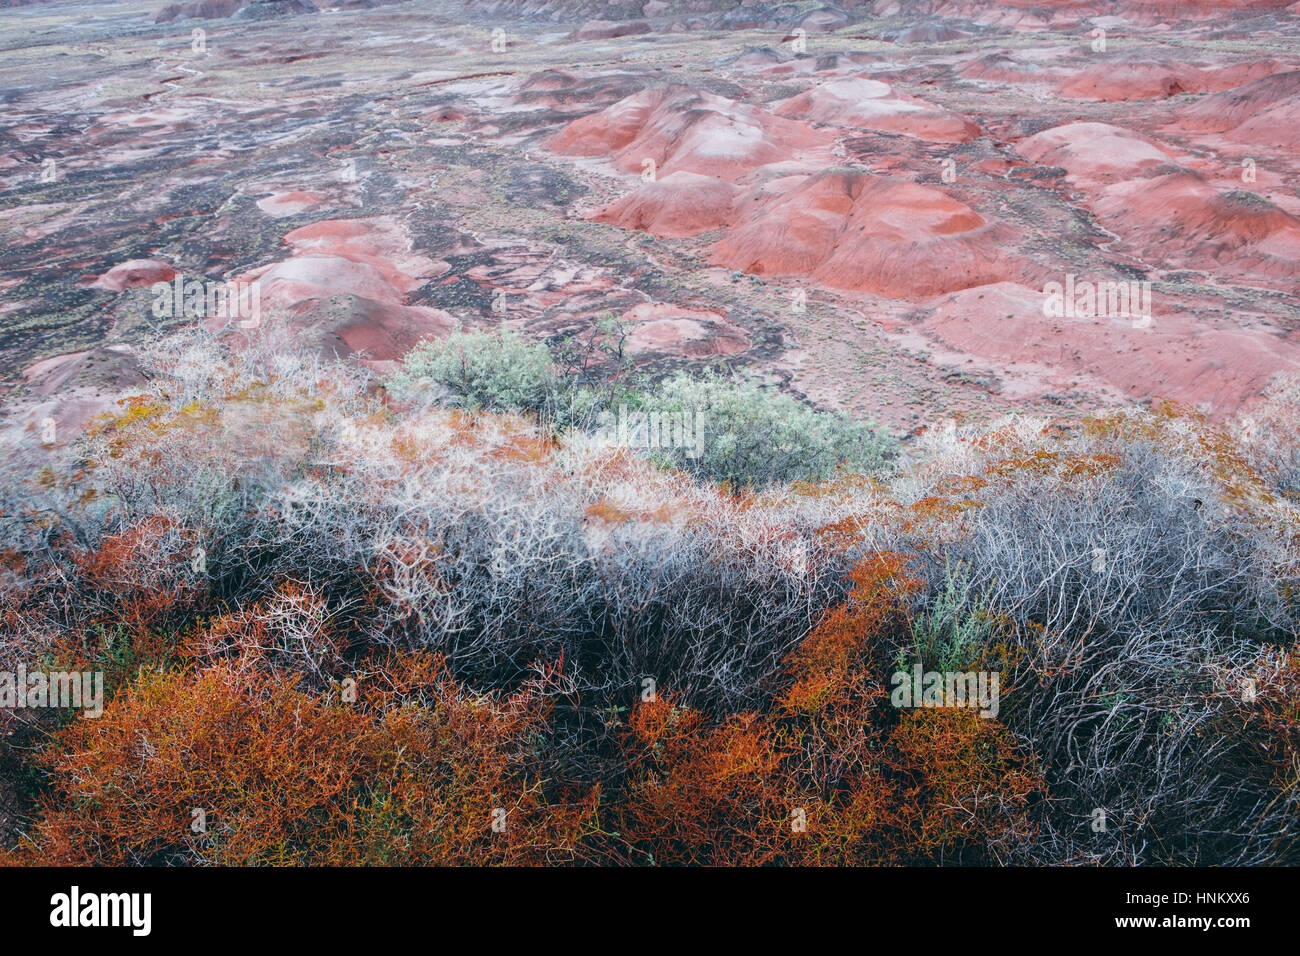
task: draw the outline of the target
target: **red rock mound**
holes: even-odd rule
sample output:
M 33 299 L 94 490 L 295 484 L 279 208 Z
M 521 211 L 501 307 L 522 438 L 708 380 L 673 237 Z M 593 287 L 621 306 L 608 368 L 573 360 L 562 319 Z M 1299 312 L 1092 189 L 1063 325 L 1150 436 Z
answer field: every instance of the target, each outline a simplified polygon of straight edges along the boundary
M 996 4 L 983 0 L 880 0 L 873 9 L 874 16 L 885 17 L 902 13 L 953 18 L 967 18 L 977 23 L 1019 29 L 1072 26 L 1100 16 L 1117 16 L 1133 22 L 1150 23 L 1172 19 L 1225 19 L 1230 17 L 1281 11 L 1287 7 L 1289 0 L 999 0 Z
M 645 303 L 624 313 L 621 319 L 630 329 L 626 346 L 633 355 L 668 354 L 692 358 L 740 353 L 750 348 L 750 339 L 744 330 L 712 310 L 687 308 L 671 304 Z
M 229 17 L 242 8 L 247 0 L 190 0 L 187 2 L 170 4 L 160 9 L 154 18 L 154 23 L 159 23 L 193 18 L 216 19 Z
M 837 288 L 867 291 L 895 297 L 925 296 L 1006 279 L 1016 271 L 998 247 L 1008 237 L 965 205 L 938 190 L 912 182 L 876 176 L 853 169 L 829 169 L 799 181 L 782 195 L 759 199 L 757 193 L 773 190 L 770 182 L 741 202 L 754 212 L 711 249 L 713 263 L 761 275 L 807 275 L 815 282 Z
M 292 247 L 293 256 L 249 276 L 258 280 L 262 313 L 277 311 L 288 317 L 292 326 L 314 342 L 321 351 L 339 356 L 364 351 L 371 362 L 382 364 L 399 358 L 422 338 L 445 334 L 457 324 L 454 316 L 433 307 L 405 305 L 406 297 L 430 279 L 447 271 L 449 265 L 412 252 L 410 238 L 401 225 L 390 219 L 378 217 L 370 219 L 320 221 L 288 233 L 283 240 Z
M 147 287 L 159 282 L 169 282 L 177 276 L 177 270 L 168 264 L 153 260 L 130 260 L 113 267 L 95 280 L 91 286 L 112 291 L 121 291 L 127 288 Z
M 1017 146 L 1022 155 L 1037 162 L 1065 168 L 1071 182 L 1085 191 L 1088 205 L 1104 227 L 1122 238 L 1140 258 L 1155 267 L 1220 271 L 1227 275 L 1257 279 L 1293 277 L 1300 268 L 1300 220 L 1260 195 L 1242 190 L 1222 191 L 1199 174 L 1173 163 L 1171 153 L 1155 141 L 1122 128 L 1100 123 L 1075 123 L 1047 130 L 1025 139 Z
M 667 237 L 687 237 L 731 224 L 737 187 L 720 179 L 689 172 L 677 172 L 648 183 L 593 215 L 594 220 Z
M 548 148 L 563 154 L 583 156 L 607 156 L 616 167 L 627 172 L 644 172 L 652 162 L 658 174 L 687 171 L 733 180 L 753 168 L 789 159 L 796 153 L 814 153 L 828 157 L 833 135 L 812 130 L 807 124 L 773 116 L 764 110 L 677 84 L 653 87 L 567 125 L 548 142 Z
M 1113 400 L 1158 397 L 1187 402 L 1210 402 L 1216 412 L 1230 412 L 1253 399 L 1279 373 L 1294 374 L 1300 370 L 1300 344 L 1267 327 L 1247 324 L 1228 328 L 1212 326 L 1184 311 L 1163 306 L 1165 295 L 1158 283 L 1153 291 L 1155 319 L 1148 325 L 1121 318 L 1046 318 L 1042 312 L 1043 293 L 1017 284 L 1005 283 L 957 292 L 933 304 L 936 308 L 920 325 L 939 352 L 950 348 L 956 356 L 973 355 L 1001 373 L 1004 398 L 1025 399 L 1082 388 Z
M 981 135 L 979 127 L 967 118 L 914 97 L 897 94 L 887 83 L 860 77 L 845 77 L 832 80 L 782 102 L 776 108 L 777 115 L 846 127 L 896 132 L 938 142 L 967 142 Z
M 291 191 L 275 192 L 257 201 L 258 208 L 269 215 L 278 218 L 292 216 L 307 211 L 316 209 L 328 203 L 329 197 L 323 193 L 312 191 L 293 190 Z
M 1300 70 L 1273 74 L 1236 88 L 1211 95 L 1190 106 L 1180 114 L 1179 123 L 1183 126 L 1223 133 L 1238 142 L 1291 150 L 1300 150 Z
M 886 32 L 881 35 L 882 41 L 897 43 L 939 43 L 969 37 L 970 33 L 940 21 L 928 21 L 911 25 L 904 29 Z
M 1055 79 L 1057 71 L 1034 60 L 1030 55 L 1031 51 L 1018 51 L 1013 56 L 1011 52 L 998 52 L 980 56 L 968 63 L 959 70 L 960 75 L 967 79 L 988 81 L 995 83 L 1034 83 Z
M 1128 129 L 1098 122 L 1081 122 L 1051 128 L 1027 138 L 1019 143 L 1017 149 L 1020 154 L 1039 164 L 1064 168 L 1074 183 L 1097 185 L 1140 176 L 1153 167 L 1172 161 L 1171 154 L 1152 140 Z
M 1060 90 L 1063 97 L 1118 101 L 1164 98 L 1184 93 L 1216 92 L 1229 89 L 1271 75 L 1282 68 L 1280 63 L 1271 60 L 1235 64 L 1223 67 L 1198 67 L 1169 60 L 1154 62 L 1097 64 L 1067 80 Z
M 1143 246 L 1143 256 L 1174 268 L 1210 269 L 1255 280 L 1266 276 L 1293 280 L 1300 271 L 1300 220 L 1255 193 L 1240 191 L 1222 192 L 1193 172 L 1180 171 L 1144 180 L 1134 180 L 1108 187 L 1092 206 L 1103 223 L 1127 241 Z
M 646 34 L 651 32 L 651 25 L 645 21 L 633 22 L 622 22 L 599 20 L 594 20 L 588 22 L 570 35 L 570 39 L 583 40 L 596 40 L 611 39 L 625 36 Z
M 582 112 L 610 104 L 644 89 L 647 80 L 643 73 L 619 71 L 591 74 L 580 74 L 558 69 L 549 69 L 532 74 L 520 87 L 518 97 L 520 102 L 533 106 L 546 106 L 564 108 L 581 108 Z
M 299 330 L 303 340 L 310 343 L 323 355 L 340 357 L 358 353 L 365 356 L 365 364 L 386 371 L 424 339 L 448 335 L 458 324 L 454 317 L 437 309 L 422 307 L 394 307 L 359 297 L 341 297 L 332 299 L 311 299 L 298 304 L 289 313 L 293 326 Z

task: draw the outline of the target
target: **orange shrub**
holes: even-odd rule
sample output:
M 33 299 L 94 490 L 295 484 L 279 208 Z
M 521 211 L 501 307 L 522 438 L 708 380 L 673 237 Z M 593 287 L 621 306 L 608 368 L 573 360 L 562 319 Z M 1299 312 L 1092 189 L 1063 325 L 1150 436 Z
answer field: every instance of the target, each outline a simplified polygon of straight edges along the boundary
M 190 573 L 192 547 L 184 530 L 168 517 L 156 515 L 137 522 L 104 537 L 97 547 L 75 555 L 74 560 L 80 575 L 78 586 L 81 609 L 92 614 L 96 623 L 123 628 L 131 638 L 145 638 L 180 612 L 192 607 L 204 588 L 203 577 Z
M 231 660 L 240 668 L 255 667 L 268 672 L 309 676 L 320 680 L 330 676 L 341 677 L 346 666 L 344 653 L 352 642 L 318 588 L 292 581 L 282 581 L 269 597 L 242 610 L 217 616 L 187 637 L 183 653 L 207 664 L 222 658 Z
M 795 681 L 780 702 L 790 712 L 806 714 L 824 713 L 826 709 L 844 705 L 852 695 L 873 696 L 878 685 L 873 676 L 886 663 L 880 638 L 888 627 L 900 623 L 906 611 L 905 601 L 922 587 L 921 581 L 906 574 L 907 555 L 892 553 L 874 553 L 865 558 L 850 571 L 852 587 L 844 603 L 829 610 L 817 627 L 790 656 L 786 664 Z
M 21 855 L 30 862 L 49 864 L 108 864 L 182 862 L 225 864 L 525 864 L 567 860 L 594 816 L 595 791 L 569 805 L 549 803 L 525 765 L 534 736 L 544 729 L 545 712 L 537 686 L 507 698 L 467 696 L 428 658 L 402 657 L 385 662 L 358 683 L 356 704 L 308 696 L 253 671 L 238 672 L 225 662 L 191 674 L 147 672 L 108 705 L 102 718 L 72 722 L 43 757 L 53 783 L 41 817 Z M 403 686 L 403 670 L 424 681 L 413 699 L 394 690 Z M 196 809 L 204 812 L 206 833 L 197 824 Z
M 844 603 L 832 609 L 786 663 L 792 682 L 768 714 L 741 714 L 711 725 L 705 716 L 664 699 L 640 703 L 631 713 L 622 743 L 627 773 L 614 812 L 634 862 L 729 865 L 794 864 L 862 864 L 935 862 L 950 856 L 978 862 L 1003 856 L 1033 833 L 1032 809 L 1046 793 L 1035 763 L 1001 724 L 967 709 L 899 711 L 891 707 L 879 676 L 890 663 L 885 637 L 905 620 L 908 598 L 921 584 L 906 573 L 906 555 L 876 554 L 861 562 L 852 573 L 853 587 Z
M 739 865 L 758 865 L 780 861 L 791 843 L 791 807 L 781 766 L 781 751 L 769 730 L 755 714 L 739 715 L 710 728 L 702 715 L 661 699 L 638 704 L 632 711 L 623 743 L 626 763 L 624 791 L 614 814 L 634 863 Z
M 894 552 L 869 555 L 850 573 L 853 586 L 844 603 L 832 609 L 786 663 L 794 682 L 777 704 L 786 722 L 782 737 L 792 743 L 799 791 L 812 794 L 808 838 L 800 844 L 806 863 L 892 863 L 926 861 L 968 846 L 978 853 L 1029 832 L 1026 812 L 1045 789 L 1040 776 L 1003 726 L 966 709 L 900 711 L 890 706 L 883 678 L 894 668 L 889 637 L 906 626 L 910 600 L 923 585 L 907 572 L 909 557 Z
M 999 721 L 982 718 L 973 708 L 907 710 L 890 735 L 885 760 L 897 783 L 899 806 L 896 814 L 899 843 L 917 857 L 942 858 L 943 854 L 970 848 L 977 851 L 1008 849 L 1027 840 L 1035 830 L 1027 811 L 1046 796 L 1046 787 L 1032 755 L 1020 747 Z

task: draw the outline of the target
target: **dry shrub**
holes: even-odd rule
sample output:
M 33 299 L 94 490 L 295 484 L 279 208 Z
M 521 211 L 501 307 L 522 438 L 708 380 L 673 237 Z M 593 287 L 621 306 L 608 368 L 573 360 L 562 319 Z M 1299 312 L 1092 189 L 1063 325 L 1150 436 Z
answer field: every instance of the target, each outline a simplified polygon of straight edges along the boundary
M 662 699 L 638 704 L 631 713 L 624 742 L 625 776 L 622 798 L 614 810 L 618 829 L 629 846 L 631 863 L 757 865 L 778 861 L 789 852 L 791 805 L 786 801 L 780 751 L 769 729 L 753 714 L 737 715 L 711 728 L 703 715 Z
M 1083 427 L 1023 419 L 922 437 L 920 458 L 889 484 L 854 477 L 733 496 L 618 452 L 549 437 L 518 417 L 432 409 L 389 410 L 367 395 L 359 372 L 264 348 L 225 364 L 208 345 L 180 342 L 158 360 L 160 375 L 86 444 L 84 466 L 0 490 L 0 662 L 49 660 L 111 670 L 105 717 L 30 730 L 24 748 L 53 732 L 41 760 L 51 784 L 21 859 L 70 862 L 194 862 L 1041 863 L 1272 863 L 1297 861 L 1297 510 L 1288 490 L 1297 430 L 1288 410 L 1234 432 L 1177 407 L 1102 416 Z M 960 709 L 897 711 L 885 683 L 902 658 L 918 658 L 918 627 L 1003 678 L 1000 722 Z M 621 732 L 606 717 L 632 700 L 646 675 L 676 696 L 634 704 Z M 0 775 L 34 777 L 27 751 L 0 753 Z M 361 699 L 345 705 L 333 688 L 349 674 L 361 681 Z M 565 662 L 566 682 L 536 676 L 536 662 Z M 1230 688 L 1256 674 L 1259 698 L 1248 705 Z M 209 810 L 208 834 L 189 830 L 193 807 Z M 207 548 L 207 572 L 190 570 L 193 547 Z M 489 829 L 495 808 L 509 810 L 505 833 Z M 1095 808 L 1107 811 L 1109 829 L 1092 829 Z
M 41 550 L 27 553 L 8 587 L 0 588 L 0 669 L 12 670 L 19 661 L 30 670 L 41 666 L 104 671 L 110 690 L 133 675 L 137 666 L 163 664 L 175 658 L 178 633 L 211 609 L 204 575 L 192 571 L 193 539 L 173 516 L 158 513 L 124 525 L 82 546 L 67 535 L 52 540 Z
M 144 673 L 95 720 L 77 720 L 60 733 L 43 758 L 52 781 L 43 816 L 21 851 L 28 861 L 43 864 L 529 864 L 567 861 L 594 816 L 594 792 L 569 804 L 549 802 L 525 762 L 546 717 L 540 685 L 508 697 L 472 696 L 445 677 L 439 661 L 405 656 L 382 662 L 359 681 L 356 704 L 304 694 L 267 676 L 224 663 L 191 673 Z M 207 833 L 193 832 L 195 807 L 206 812 Z M 504 832 L 493 831 L 493 810 L 506 810 Z
M 1024 738 L 1042 760 L 1053 800 L 1040 814 L 1041 829 L 1023 857 L 1035 863 L 1260 864 L 1295 859 L 1293 798 L 1246 768 L 1245 755 L 1262 746 L 1256 732 L 1231 721 L 1232 705 L 1213 689 L 1218 673 L 1246 667 L 1262 651 L 1293 646 L 1296 632 L 1296 515 L 1292 506 L 1272 494 L 1230 431 L 1187 409 L 1165 404 L 1150 414 L 1114 413 L 1094 419 L 1074 433 L 1019 424 L 968 436 L 958 460 L 966 477 L 941 469 L 911 479 L 919 502 L 943 501 L 961 511 L 939 538 L 912 528 L 904 540 L 916 547 L 915 573 L 928 582 L 917 603 L 927 614 L 946 601 L 945 613 L 957 624 L 992 609 L 982 658 L 1003 660 L 1001 721 Z M 944 587 L 944 577 L 954 565 L 965 569 L 960 594 Z
M 864 560 L 851 574 L 854 586 L 844 604 L 832 610 L 787 662 L 792 681 L 771 713 L 736 715 L 712 725 L 704 715 L 663 699 L 639 704 L 632 712 L 624 739 L 627 776 L 613 809 L 634 861 L 718 865 L 979 862 L 1002 861 L 1036 834 L 1031 812 L 1046 791 L 1035 761 L 1002 725 L 964 709 L 899 712 L 891 708 L 878 676 L 890 629 L 901 625 L 918 582 L 907 574 L 904 556 L 884 553 Z
M 194 546 L 180 523 L 167 515 L 152 515 L 103 537 L 96 546 L 73 557 L 80 576 L 78 583 L 78 601 L 83 612 L 95 612 L 100 623 L 122 626 L 133 636 L 143 635 L 177 621 L 180 615 L 191 612 L 205 587 L 204 575 L 191 569 Z
M 348 666 L 346 652 L 350 647 L 345 628 L 340 621 L 343 610 L 331 607 L 318 588 L 286 580 L 270 597 L 237 612 L 218 615 L 188 637 L 184 650 L 185 655 L 209 663 L 218 659 L 237 660 L 239 668 L 256 667 L 268 673 L 298 674 L 306 677 L 317 689 L 330 679 L 344 677 Z
M 1034 760 L 1020 742 L 997 721 L 983 718 L 973 709 L 953 708 L 908 711 L 887 739 L 886 764 L 892 772 L 896 796 L 897 842 L 914 860 L 929 857 L 937 863 L 964 861 L 963 854 L 973 854 L 973 860 L 1006 862 L 1012 852 L 1023 848 L 1038 832 L 1030 811 L 1045 798 L 1047 789 Z

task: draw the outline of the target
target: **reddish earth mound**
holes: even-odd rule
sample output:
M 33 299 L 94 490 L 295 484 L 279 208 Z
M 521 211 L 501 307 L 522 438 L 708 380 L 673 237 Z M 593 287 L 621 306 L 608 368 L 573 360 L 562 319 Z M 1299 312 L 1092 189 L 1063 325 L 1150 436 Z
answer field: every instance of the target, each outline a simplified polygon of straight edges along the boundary
M 713 263 L 760 275 L 808 275 L 813 281 L 835 288 L 869 291 L 893 297 L 923 296 L 1006 279 L 1017 271 L 998 247 L 1010 236 L 989 224 L 973 210 L 939 190 L 911 182 L 872 175 L 853 169 L 830 169 L 799 181 L 780 196 L 769 182 L 741 201 L 754 212 L 711 249 Z
M 216 19 L 229 17 L 243 7 L 247 0 L 190 0 L 190 2 L 168 4 L 158 11 L 154 18 L 154 23 L 160 23 L 193 18 Z
M 901 30 L 884 32 L 880 37 L 883 41 L 896 43 L 937 43 L 970 37 L 970 33 L 940 21 L 926 21 Z
M 159 282 L 169 282 L 177 276 L 177 270 L 168 264 L 152 260 L 130 260 L 111 268 L 92 283 L 92 287 L 115 291 L 121 291 L 127 288 L 147 287 Z
M 646 34 L 651 32 L 651 27 L 649 23 L 643 21 L 637 22 L 620 22 L 600 20 L 594 20 L 588 22 L 570 35 L 571 39 L 584 40 L 596 40 L 611 39 L 624 36 Z
M 979 127 L 967 118 L 914 97 L 897 94 L 887 83 L 859 77 L 844 77 L 827 82 L 778 104 L 777 115 L 846 127 L 896 132 L 938 142 L 967 142 L 981 135 Z
M 775 116 L 759 108 L 676 86 L 654 87 L 568 125 L 548 143 L 558 153 L 606 157 L 624 171 L 643 170 L 651 159 L 662 175 L 594 214 L 596 220 L 670 237 L 693 236 L 719 227 L 731 229 L 710 251 L 712 263 L 759 275 L 805 275 L 826 286 L 899 296 L 928 295 L 1020 274 L 997 247 L 1010 236 L 946 193 L 908 181 L 869 174 L 859 169 L 826 169 L 832 133 L 814 131 L 804 120 L 888 129 L 937 140 L 964 141 L 979 134 L 978 127 L 956 114 L 896 93 L 887 84 L 856 77 L 831 81 L 781 103 Z
M 307 299 L 340 294 L 352 294 L 379 301 L 397 304 L 402 301 L 402 292 L 394 282 L 395 276 L 380 265 L 354 261 L 341 256 L 327 255 L 295 256 L 271 267 L 259 276 L 264 296 L 270 296 L 270 305 L 289 306 Z
M 1104 227 L 1121 237 L 1148 265 L 1164 268 L 1215 270 L 1234 277 L 1257 279 L 1293 277 L 1300 268 L 1300 220 L 1261 196 L 1241 190 L 1221 191 L 1197 173 L 1174 164 L 1170 153 L 1154 141 L 1125 129 L 1101 123 L 1075 123 L 1047 130 L 1023 140 L 1017 147 L 1029 160 L 1065 168 L 1072 183 L 1085 189 L 1089 206 Z
M 1064 168 L 1074 183 L 1100 185 L 1122 179 L 1131 179 L 1154 167 L 1171 162 L 1172 155 L 1152 140 L 1128 129 L 1098 122 L 1082 122 L 1055 127 L 1029 137 L 1018 144 L 1017 152 L 1038 164 Z
M 1240 87 L 1211 95 L 1190 106 L 1180 114 L 1178 125 L 1228 134 L 1234 141 L 1282 149 L 1300 150 L 1300 69 L 1283 73 L 1275 73 Z
M 1288 7 L 1290 0 L 1000 0 L 992 5 L 984 0 L 880 0 L 871 11 L 878 17 L 894 16 L 899 13 L 969 19 L 976 23 L 1022 29 L 1072 26 L 1097 17 L 1116 16 L 1133 22 L 1150 23 L 1164 20 L 1215 19 L 1282 11 Z
M 283 239 L 293 248 L 293 256 L 257 272 L 263 313 L 275 309 L 288 316 L 294 328 L 305 331 L 307 338 L 326 353 L 345 354 L 361 351 L 372 361 L 385 362 L 399 358 L 425 336 L 444 334 L 456 325 L 456 318 L 437 308 L 405 305 L 408 294 L 449 269 L 447 264 L 412 252 L 410 238 L 399 223 L 379 216 L 371 219 L 321 221 L 289 232 Z
M 827 155 L 834 136 L 813 130 L 806 124 L 774 116 L 763 110 L 677 84 L 653 87 L 567 125 L 547 143 L 553 151 L 570 155 L 607 157 L 619 170 L 642 172 L 652 168 L 661 173 L 688 171 L 732 180 L 757 167 L 790 159 L 795 152 Z
M 357 353 L 364 354 L 367 365 L 387 370 L 423 339 L 446 336 L 459 325 L 454 317 L 437 309 L 407 306 L 397 307 L 351 295 L 305 300 L 288 312 L 293 326 L 300 331 L 303 344 L 309 343 L 323 355 L 345 356 Z
M 969 62 L 959 70 L 960 75 L 970 80 L 982 80 L 1001 84 L 1046 82 L 1057 79 L 1060 70 L 1039 63 L 1034 55 L 1036 51 L 1017 50 L 1014 55 L 1010 52 L 999 52 L 983 55 Z
M 718 178 L 687 172 L 676 172 L 647 184 L 592 216 L 594 220 L 667 237 L 686 237 L 730 225 L 738 188 Z
M 330 197 L 320 192 L 295 190 L 286 192 L 276 192 L 257 201 L 258 208 L 276 218 L 286 217 L 317 209 L 329 203 Z
M 264 306 L 289 306 L 310 298 L 341 294 L 351 294 L 383 302 L 400 303 L 408 293 L 422 285 L 429 278 L 447 271 L 447 264 L 411 253 L 408 239 L 399 225 L 386 218 L 350 220 L 325 220 L 294 230 L 284 236 L 284 241 L 294 248 L 293 258 L 272 265 L 260 274 Z
M 1067 81 L 1059 91 L 1065 97 L 1118 101 L 1160 98 L 1186 93 L 1215 92 L 1230 89 L 1276 73 L 1283 65 L 1273 60 L 1235 64 L 1223 67 L 1198 67 L 1170 60 L 1153 62 L 1129 63 L 1104 63 L 1091 67 Z
M 1182 171 L 1144 180 L 1135 180 L 1108 187 L 1093 205 L 1102 222 L 1130 242 L 1141 244 L 1144 257 L 1172 268 L 1210 269 L 1252 280 L 1267 277 L 1293 280 L 1300 271 L 1300 220 L 1255 193 L 1240 191 L 1222 192 L 1194 173 Z
M 953 349 L 953 357 L 971 355 L 992 365 L 1003 377 L 1003 397 L 1020 399 L 1084 389 L 1092 393 L 1131 400 L 1156 397 L 1194 403 L 1208 402 L 1216 415 L 1231 412 L 1258 395 L 1277 374 L 1300 372 L 1300 343 L 1260 324 L 1228 329 L 1210 326 L 1180 311 L 1163 312 L 1159 287 L 1154 290 L 1155 318 L 1149 326 L 1118 318 L 1048 318 L 1042 313 L 1043 294 L 1011 282 L 957 292 L 935 304 L 935 311 L 921 323 L 921 329 L 940 349 Z
M 731 68 L 742 73 L 754 72 L 778 75 L 840 75 L 861 74 L 863 70 L 888 62 L 887 57 L 877 54 L 857 51 L 849 52 L 837 52 L 815 57 L 793 54 L 784 48 L 777 50 L 767 47 L 749 50 L 724 62 Z
M 533 106 L 573 107 L 588 113 L 592 108 L 609 104 L 643 90 L 647 81 L 645 73 L 618 72 L 590 74 L 578 74 L 563 70 L 551 69 L 532 74 L 521 86 L 518 96 L 520 102 Z
M 664 354 L 693 358 L 740 353 L 748 349 L 751 343 L 745 331 L 712 310 L 686 308 L 669 304 L 645 303 L 624 313 L 621 320 L 630 328 L 626 346 L 633 355 Z
M 52 357 L 32 364 L 21 372 L 32 395 L 45 397 L 54 395 L 70 387 L 120 387 L 136 384 L 143 380 L 137 360 L 136 349 L 126 344 L 96 348 Z

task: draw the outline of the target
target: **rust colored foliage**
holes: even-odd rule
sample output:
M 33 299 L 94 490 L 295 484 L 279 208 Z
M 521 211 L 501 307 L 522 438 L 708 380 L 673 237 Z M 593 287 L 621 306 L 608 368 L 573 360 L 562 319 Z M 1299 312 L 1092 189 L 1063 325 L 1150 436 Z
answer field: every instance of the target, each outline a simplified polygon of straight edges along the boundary
M 564 786 L 545 776 L 549 673 L 512 694 L 475 695 L 450 678 L 436 657 L 408 654 L 352 662 L 319 592 L 289 581 L 255 606 L 216 617 L 184 637 L 177 659 L 190 660 L 189 671 L 143 667 L 109 699 L 102 718 L 76 720 L 54 733 L 39 759 L 50 780 L 39 816 L 10 862 L 57 864 L 530 864 L 584 862 L 733 865 L 905 863 L 997 860 L 1032 832 L 1029 812 L 1044 790 L 1036 769 L 1003 726 L 967 710 L 898 711 L 890 706 L 883 680 L 892 666 L 891 637 L 906 626 L 909 603 L 922 584 L 908 573 L 908 556 L 881 552 L 854 567 L 850 592 L 786 660 L 786 679 L 766 711 L 715 719 L 663 697 L 635 706 L 619 739 L 607 788 Z M 140 528 L 85 565 L 84 573 L 107 589 L 150 538 Z M 345 700 L 338 679 L 348 673 L 357 679 L 355 702 Z M 194 830 L 198 809 L 207 829 Z
M 308 696 L 254 671 L 239 672 L 226 662 L 191 673 L 143 673 L 94 720 L 76 720 L 60 733 L 43 758 L 53 783 L 42 818 L 17 856 L 23 862 L 47 864 L 205 863 L 218 864 L 532 864 L 568 861 L 594 815 L 595 791 L 572 803 L 549 802 L 526 765 L 534 737 L 544 730 L 546 713 L 536 685 L 509 697 L 474 697 L 444 676 L 437 659 L 405 655 L 384 662 L 358 681 L 356 703 Z M 196 808 L 206 815 L 206 832 L 195 832 Z
M 891 626 L 899 625 L 906 611 L 904 602 L 921 588 L 921 581 L 906 574 L 907 556 L 895 553 L 875 553 L 860 561 L 850 573 L 852 587 L 845 601 L 826 613 L 819 625 L 790 657 L 786 666 L 795 681 L 782 698 L 783 707 L 794 713 L 815 714 L 848 704 L 858 706 L 849 698 L 874 695 L 872 678 L 886 663 L 880 636 Z
M 0 629 L 19 638 L 0 650 L 23 661 L 44 660 L 72 669 L 105 670 L 111 684 L 132 674 L 137 663 L 162 664 L 174 656 L 178 632 L 203 615 L 210 604 L 206 578 L 191 569 L 193 536 L 168 516 L 154 515 L 105 534 L 93 547 L 83 547 L 65 533 L 54 538 L 47 554 L 16 559 L 13 577 L 0 587 Z
M 795 745 L 800 786 L 818 812 L 810 812 L 803 858 L 820 863 L 929 861 L 967 847 L 981 854 L 1030 832 L 1026 811 L 1046 790 L 1028 755 L 1001 724 L 965 709 L 899 711 L 890 705 L 884 680 L 892 669 L 888 636 L 906 623 L 909 601 L 923 585 L 907 571 L 908 556 L 894 553 L 868 555 L 850 574 L 854 585 L 844 603 L 827 613 L 817 628 L 787 662 L 794 682 L 779 703 L 788 723 L 783 735 Z
M 970 708 L 907 711 L 891 734 L 885 757 L 896 781 L 899 806 L 896 816 L 901 846 L 917 857 L 931 856 L 941 861 L 944 852 L 965 847 L 998 849 L 1026 839 L 1034 830 L 1025 811 L 1046 796 L 1046 787 L 1032 760 L 999 722 L 982 718 Z
M 1045 786 L 1032 758 L 1003 726 L 968 709 L 894 710 L 880 681 L 885 637 L 906 615 L 906 600 L 921 584 L 906 573 L 906 556 L 878 553 L 857 566 L 847 602 L 831 611 L 788 661 L 792 683 L 769 713 L 739 715 L 711 726 L 704 716 L 663 699 L 641 703 L 632 711 L 624 738 L 627 778 L 613 814 L 635 862 L 726 865 L 797 864 L 894 864 L 999 859 L 1033 834 L 1032 809 L 1045 795 Z
M 80 575 L 81 600 L 84 607 L 100 610 L 102 622 L 124 627 L 133 635 L 142 635 L 158 627 L 180 608 L 188 606 L 199 594 L 201 579 L 188 573 L 191 550 L 184 533 L 173 521 L 163 516 L 153 516 L 105 537 L 97 548 L 76 555 L 75 562 Z
M 632 712 L 624 742 L 626 777 L 623 798 L 613 811 L 619 828 L 632 850 L 631 863 L 753 865 L 779 862 L 788 855 L 792 841 L 788 781 L 781 765 L 781 753 L 770 730 L 756 714 L 740 715 L 710 728 L 702 715 L 663 699 L 639 704 Z

